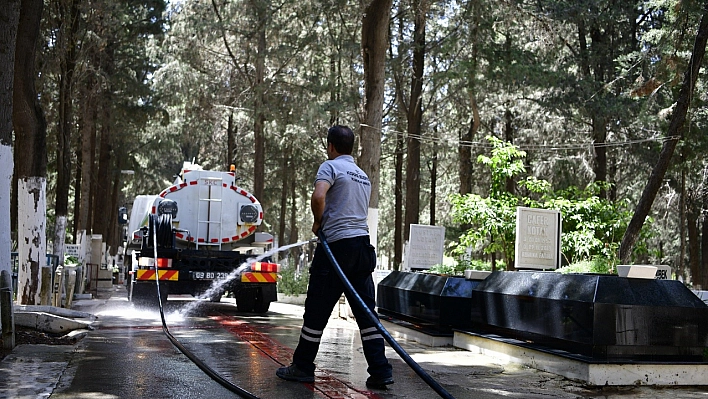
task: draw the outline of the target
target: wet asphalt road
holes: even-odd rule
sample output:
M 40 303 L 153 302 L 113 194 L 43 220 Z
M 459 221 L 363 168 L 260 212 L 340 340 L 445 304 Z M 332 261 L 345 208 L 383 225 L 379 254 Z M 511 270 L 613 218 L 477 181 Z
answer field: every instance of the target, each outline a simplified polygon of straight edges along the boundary
M 166 306 L 167 323 L 171 333 L 186 347 L 227 380 L 260 398 L 432 398 L 439 397 L 389 348 L 386 353 L 394 367 L 395 384 L 388 390 L 370 390 L 365 387 L 366 367 L 356 324 L 337 318 L 330 319 L 317 360 L 318 369 L 314 385 L 282 381 L 273 374 L 278 367 L 289 363 L 299 335 L 303 307 L 274 302 L 266 315 L 238 313 L 232 299 L 223 298 L 221 303 L 201 302 L 196 308 L 192 299 L 171 297 Z M 100 316 L 98 326 L 74 347 L 53 347 L 37 345 L 24 345 L 0 363 L 0 398 L 235 398 L 239 396 L 212 380 L 173 345 L 163 332 L 157 311 L 137 309 L 127 301 L 124 287 L 117 286 L 109 299 L 88 301 L 77 308 Z M 708 398 L 708 387 L 628 387 L 594 388 L 548 373 L 513 365 L 499 363 L 485 356 L 453 348 L 432 348 L 401 340 L 402 346 L 425 370 L 456 398 L 486 399 L 491 398 Z M 184 314 L 185 307 L 194 308 Z

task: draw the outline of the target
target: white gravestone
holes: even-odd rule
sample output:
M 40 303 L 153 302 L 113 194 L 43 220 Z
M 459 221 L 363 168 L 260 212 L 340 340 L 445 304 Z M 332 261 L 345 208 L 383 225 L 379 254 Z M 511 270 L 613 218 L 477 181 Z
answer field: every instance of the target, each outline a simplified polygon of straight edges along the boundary
M 78 258 L 79 256 L 80 245 L 78 244 L 65 244 L 65 255 L 68 256 L 73 256 Z
M 534 208 L 517 207 L 516 235 L 515 248 L 515 269 L 539 269 L 543 270 L 556 269 L 560 266 L 560 258 L 561 216 L 560 211 Z
M 437 264 L 442 264 L 443 260 L 445 227 L 411 224 L 409 238 L 405 255 L 405 269 L 411 270 L 414 269 L 427 269 Z

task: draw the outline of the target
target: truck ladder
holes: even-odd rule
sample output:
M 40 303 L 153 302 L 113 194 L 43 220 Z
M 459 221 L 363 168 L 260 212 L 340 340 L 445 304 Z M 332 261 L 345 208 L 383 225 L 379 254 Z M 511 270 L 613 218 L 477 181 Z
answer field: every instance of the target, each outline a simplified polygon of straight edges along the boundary
M 204 181 L 206 187 L 201 187 L 199 191 L 199 207 L 198 214 L 197 233 L 195 242 L 197 250 L 201 246 L 217 247 L 221 250 L 223 207 L 222 197 L 223 191 L 222 185 L 223 179 L 220 177 L 201 177 L 200 175 L 199 179 Z M 201 235 L 202 229 L 206 229 L 206 236 L 204 242 L 200 243 L 198 239 Z M 200 220 L 203 210 L 206 214 L 206 219 Z M 216 238 L 217 242 L 211 242 L 212 238 Z M 218 213 L 218 218 L 213 216 Z M 205 192 L 206 195 L 201 195 Z

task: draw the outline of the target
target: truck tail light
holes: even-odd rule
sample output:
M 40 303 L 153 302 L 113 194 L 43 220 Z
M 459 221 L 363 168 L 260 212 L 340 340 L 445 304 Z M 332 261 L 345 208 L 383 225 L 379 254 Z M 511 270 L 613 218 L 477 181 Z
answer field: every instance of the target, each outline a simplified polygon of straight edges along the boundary
M 279 264 L 275 263 L 261 262 L 254 262 L 251 266 L 251 270 L 253 271 L 264 272 L 279 272 Z
M 146 257 L 140 257 L 138 261 L 138 265 L 144 267 L 154 267 L 156 263 L 157 265 L 158 268 L 172 268 L 172 259 L 166 258 L 157 258 L 157 263 L 154 258 Z

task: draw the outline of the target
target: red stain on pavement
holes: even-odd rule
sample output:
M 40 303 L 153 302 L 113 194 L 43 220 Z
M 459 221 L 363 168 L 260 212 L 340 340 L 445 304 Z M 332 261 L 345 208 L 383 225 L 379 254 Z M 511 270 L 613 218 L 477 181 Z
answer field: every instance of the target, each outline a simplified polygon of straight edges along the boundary
M 289 364 L 293 354 L 293 350 L 281 344 L 255 329 L 247 323 L 224 316 L 213 316 L 209 318 L 217 322 L 224 328 L 242 340 L 248 342 L 262 352 L 265 356 L 269 357 L 281 365 L 285 365 Z M 383 399 L 378 394 L 371 392 L 358 390 L 352 387 L 346 382 L 331 375 L 324 371 L 317 369 L 315 383 L 313 384 L 303 384 L 327 398 L 334 399 Z

